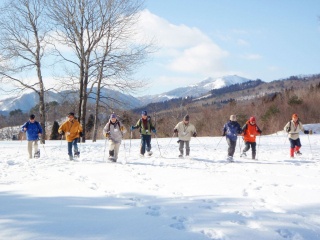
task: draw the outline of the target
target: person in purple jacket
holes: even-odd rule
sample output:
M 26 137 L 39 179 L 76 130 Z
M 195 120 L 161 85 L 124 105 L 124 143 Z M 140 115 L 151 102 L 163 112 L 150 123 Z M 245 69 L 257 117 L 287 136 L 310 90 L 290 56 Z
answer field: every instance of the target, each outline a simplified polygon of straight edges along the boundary
M 26 135 L 28 143 L 28 147 L 29 159 L 33 158 L 32 157 L 32 149 L 34 145 L 34 158 L 39 158 L 40 156 L 40 151 L 38 148 L 38 141 L 42 134 L 42 128 L 40 124 L 40 123 L 35 120 L 35 115 L 33 114 L 31 114 L 28 121 L 22 125 L 21 130 L 22 132 L 26 132 Z

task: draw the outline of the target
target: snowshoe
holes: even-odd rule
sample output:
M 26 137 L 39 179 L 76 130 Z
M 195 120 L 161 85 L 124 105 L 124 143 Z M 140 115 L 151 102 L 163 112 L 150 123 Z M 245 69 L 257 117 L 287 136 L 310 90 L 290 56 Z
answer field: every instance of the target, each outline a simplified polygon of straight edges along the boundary
M 299 151 L 296 151 L 296 155 L 299 156 L 303 154 Z
M 108 160 L 114 162 L 116 162 L 116 158 L 115 160 L 114 156 L 109 156 Z
M 144 158 L 144 154 L 140 154 L 140 157 L 143 158 Z
M 34 158 L 40 158 L 40 150 L 36 150 L 38 151 L 34 153 Z
M 240 155 L 240 157 L 246 157 L 247 156 L 245 152 L 242 152 Z
M 146 155 L 150 156 L 154 153 L 151 151 L 150 151 L 146 153 L 148 154 Z
M 74 153 L 74 157 L 77 158 L 81 157 L 80 156 L 80 152 L 78 151 Z
M 232 156 L 228 156 L 227 159 L 227 161 L 232 162 L 234 162 L 234 160 Z
M 179 158 L 183 158 L 183 154 L 179 154 L 178 158 L 179 156 Z

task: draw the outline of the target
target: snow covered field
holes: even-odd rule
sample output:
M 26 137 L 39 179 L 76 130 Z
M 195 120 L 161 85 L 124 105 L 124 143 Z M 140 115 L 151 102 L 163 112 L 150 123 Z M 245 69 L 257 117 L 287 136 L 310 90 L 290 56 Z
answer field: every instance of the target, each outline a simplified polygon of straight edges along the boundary
M 32 239 L 49 240 L 108 240 L 201 240 L 206 239 L 233 240 L 320 239 L 320 134 L 308 135 L 301 134 L 302 149 L 303 156 L 293 159 L 289 159 L 289 143 L 285 133 L 258 137 L 257 160 L 239 157 L 243 142 L 238 142 L 235 157 L 236 163 L 226 163 L 227 144 L 223 137 L 207 137 L 191 138 L 191 158 L 178 159 L 177 138 L 152 139 L 153 157 L 139 158 L 139 140 L 125 141 L 121 148 L 120 158 L 127 164 L 107 162 L 108 152 L 103 139 L 94 144 L 90 141 L 80 145 L 81 158 L 76 161 L 68 161 L 66 141 L 47 141 L 45 145 L 40 145 L 41 159 L 27 159 L 27 141 L 11 141 L 0 142 L 1 151 L 0 162 L 0 239 L 21 240 Z M 305 128 L 320 132 L 320 125 L 305 125 Z

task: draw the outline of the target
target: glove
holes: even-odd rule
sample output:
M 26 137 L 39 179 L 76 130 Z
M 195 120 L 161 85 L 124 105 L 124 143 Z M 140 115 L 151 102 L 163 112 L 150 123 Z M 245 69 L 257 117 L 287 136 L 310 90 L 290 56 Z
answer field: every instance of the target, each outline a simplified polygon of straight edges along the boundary
M 121 126 L 120 129 L 121 132 L 125 131 L 124 130 L 124 126 Z
M 130 129 L 132 131 L 136 128 L 133 126 L 131 126 Z
M 59 132 L 60 135 L 64 135 L 64 132 L 62 131 Z
M 178 129 L 174 129 L 173 133 L 174 131 L 174 133 L 178 133 Z
M 193 137 L 196 137 L 197 135 L 197 133 L 195 131 L 193 134 Z
M 224 133 L 222 133 L 222 136 L 226 136 L 226 134 Z
M 83 133 L 81 131 L 79 134 L 80 137 L 83 137 Z
M 257 131 L 259 132 L 257 133 L 262 134 L 262 131 L 260 130 Z
M 309 131 L 308 130 L 304 130 L 304 134 L 309 134 Z
M 156 129 L 153 129 L 152 132 L 156 134 Z
M 106 138 L 109 138 L 110 134 L 110 132 L 106 132 L 105 135 Z
M 286 130 L 287 133 L 289 133 L 289 127 L 287 127 Z

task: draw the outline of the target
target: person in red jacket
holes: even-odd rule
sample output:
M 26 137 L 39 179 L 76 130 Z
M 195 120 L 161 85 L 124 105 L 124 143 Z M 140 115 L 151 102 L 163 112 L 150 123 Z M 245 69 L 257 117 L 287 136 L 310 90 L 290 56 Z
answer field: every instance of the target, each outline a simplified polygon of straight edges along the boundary
M 256 137 L 257 135 L 261 135 L 262 132 L 256 124 L 256 120 L 255 117 L 252 116 L 246 123 L 242 128 L 243 134 L 243 138 L 245 143 L 245 147 L 242 152 L 241 157 L 244 156 L 246 156 L 246 152 L 250 149 L 251 146 L 252 152 L 252 159 L 255 159 L 256 155 Z

